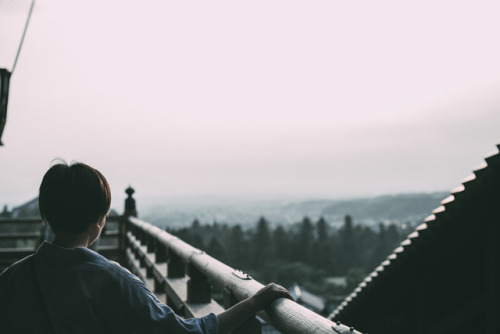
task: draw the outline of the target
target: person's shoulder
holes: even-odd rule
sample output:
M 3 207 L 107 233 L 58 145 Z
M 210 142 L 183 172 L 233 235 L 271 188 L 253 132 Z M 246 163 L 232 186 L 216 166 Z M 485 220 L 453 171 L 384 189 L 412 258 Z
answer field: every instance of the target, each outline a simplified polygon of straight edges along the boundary
M 89 259 L 92 259 L 86 264 L 93 267 L 101 272 L 105 274 L 111 279 L 134 282 L 141 281 L 127 269 L 121 265 L 117 262 L 108 259 L 96 252 L 89 249 L 84 249 L 89 255 Z
M 11 289 L 13 283 L 16 286 L 26 284 L 28 284 L 31 277 L 32 263 L 33 259 L 33 255 L 29 255 L 23 259 L 16 262 L 10 265 L 10 266 L 0 273 L 0 294 L 2 296 L 6 293 L 11 293 L 7 290 Z
M 14 273 L 18 271 L 28 267 L 33 259 L 34 254 L 32 254 L 12 264 L 0 273 L 0 278 L 5 277 Z

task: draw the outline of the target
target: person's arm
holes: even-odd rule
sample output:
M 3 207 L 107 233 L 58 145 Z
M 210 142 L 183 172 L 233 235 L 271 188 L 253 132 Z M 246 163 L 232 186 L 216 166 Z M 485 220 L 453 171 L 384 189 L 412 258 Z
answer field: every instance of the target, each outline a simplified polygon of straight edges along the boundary
M 278 285 L 271 283 L 260 290 L 253 296 L 240 302 L 218 315 L 217 314 L 219 325 L 219 334 L 223 334 L 228 333 L 242 324 L 247 320 L 258 312 L 266 307 L 274 300 L 280 298 L 284 298 L 293 299 L 289 292 L 284 288 Z

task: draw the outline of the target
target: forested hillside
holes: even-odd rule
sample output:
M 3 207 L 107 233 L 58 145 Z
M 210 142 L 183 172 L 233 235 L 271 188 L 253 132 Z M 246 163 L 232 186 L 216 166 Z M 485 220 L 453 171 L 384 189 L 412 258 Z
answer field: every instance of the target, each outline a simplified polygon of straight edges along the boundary
M 273 281 L 288 287 L 296 281 L 312 292 L 326 296 L 330 296 L 348 293 L 395 248 L 400 241 L 407 235 L 409 228 L 404 229 L 394 224 L 386 225 L 380 224 L 375 228 L 353 223 L 351 216 L 346 216 L 343 225 L 339 228 L 334 228 L 323 218 L 313 221 L 306 217 L 301 222 L 291 226 L 277 225 L 274 229 L 265 218 L 261 218 L 253 228 L 245 230 L 239 225 L 212 224 L 202 225 L 196 219 L 190 227 L 166 230 L 220 260 L 238 269 L 244 270 L 263 283 Z

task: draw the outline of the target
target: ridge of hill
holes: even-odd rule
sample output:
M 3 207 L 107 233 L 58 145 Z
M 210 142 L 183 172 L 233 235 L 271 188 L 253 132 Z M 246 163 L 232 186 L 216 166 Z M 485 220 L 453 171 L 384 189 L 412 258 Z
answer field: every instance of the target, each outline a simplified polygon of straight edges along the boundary
M 188 226 L 197 218 L 202 224 L 219 223 L 225 223 L 229 225 L 239 224 L 246 227 L 253 227 L 260 217 L 265 217 L 271 225 L 291 225 L 300 221 L 306 216 L 314 220 L 322 216 L 333 226 L 339 225 L 343 223 L 345 215 L 349 214 L 355 222 L 370 225 L 381 222 L 410 223 L 418 223 L 432 212 L 448 194 L 444 192 L 436 192 L 434 193 L 422 193 L 387 195 L 368 198 L 344 199 L 338 200 L 326 199 L 295 201 L 274 200 L 250 201 L 218 201 L 199 203 L 195 202 L 174 203 L 166 201 L 162 204 L 154 205 L 143 209 L 140 214 L 142 218 L 156 225 L 164 227 L 183 227 Z
M 444 192 L 438 192 L 434 193 L 419 193 L 409 194 L 387 195 L 372 198 L 345 200 L 337 201 L 329 205 L 322 210 L 322 215 L 332 218 L 336 217 L 340 218 L 348 214 L 357 220 L 368 221 L 366 220 L 381 221 L 413 221 L 422 219 L 431 214 L 432 210 L 438 207 L 440 203 L 448 194 Z
M 361 223 L 369 225 L 381 222 L 410 223 L 417 223 L 432 212 L 448 194 L 444 192 L 437 192 L 433 193 L 418 193 L 387 195 L 365 198 L 343 199 L 338 200 L 326 199 L 294 201 L 274 200 L 233 201 L 229 200 L 195 201 L 164 201 L 160 204 L 149 206 L 139 207 L 140 218 L 162 227 L 182 227 L 189 226 L 196 218 L 203 224 L 218 222 L 233 225 L 239 224 L 246 227 L 253 227 L 260 217 L 265 217 L 271 225 L 291 225 L 300 221 L 306 216 L 314 220 L 322 216 L 333 226 L 342 224 L 346 214 L 353 218 L 355 223 Z M 9 213 L 11 218 L 39 217 L 38 204 L 38 199 L 36 198 L 16 207 Z

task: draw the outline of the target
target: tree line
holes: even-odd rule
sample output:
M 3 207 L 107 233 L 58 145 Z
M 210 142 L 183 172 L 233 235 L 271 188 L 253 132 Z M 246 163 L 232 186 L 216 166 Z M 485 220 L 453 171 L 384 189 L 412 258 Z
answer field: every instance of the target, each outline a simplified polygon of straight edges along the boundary
M 214 224 L 201 224 L 197 219 L 189 227 L 177 229 L 165 229 L 170 233 L 175 235 L 195 247 L 205 251 L 210 255 L 234 268 L 243 270 L 263 283 L 276 282 L 285 286 L 298 283 L 316 294 L 344 294 L 350 292 L 362 279 L 385 259 L 407 234 L 396 224 L 386 225 L 381 223 L 375 228 L 353 223 L 352 219 L 348 214 L 340 228 L 332 228 L 323 217 L 314 222 L 306 216 L 299 223 L 286 227 L 278 225 L 273 228 L 265 218 L 261 217 L 253 229 L 244 230 L 240 225 Z M 345 277 L 346 284 L 340 284 L 328 279 L 330 277 Z

